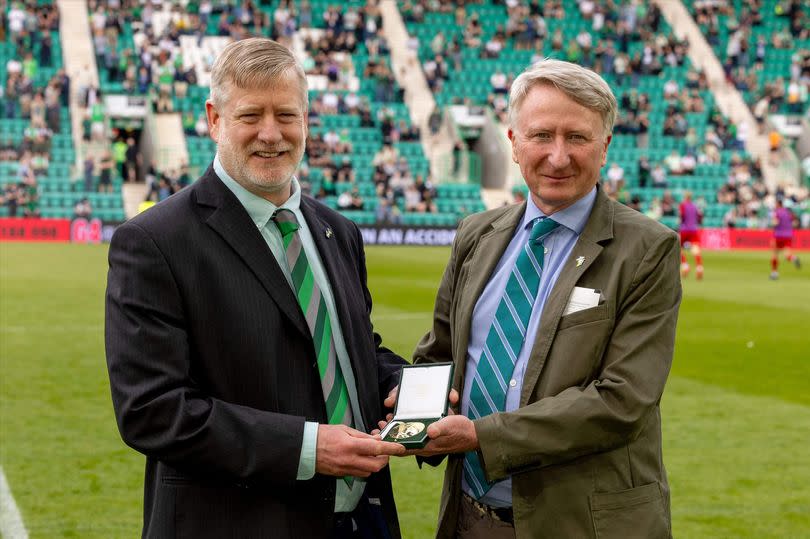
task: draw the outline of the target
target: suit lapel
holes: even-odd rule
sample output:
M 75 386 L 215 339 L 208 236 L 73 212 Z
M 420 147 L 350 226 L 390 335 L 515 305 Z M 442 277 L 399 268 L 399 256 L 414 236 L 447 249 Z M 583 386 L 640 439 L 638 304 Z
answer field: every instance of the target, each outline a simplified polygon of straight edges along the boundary
M 466 283 L 461 283 L 462 289 L 455 294 L 461 297 L 458 309 L 460 319 L 457 325 L 460 329 L 454 357 L 466 359 L 471 327 L 471 320 L 475 306 L 491 276 L 513 236 L 514 232 L 525 212 L 525 203 L 509 210 L 492 223 L 491 230 L 482 235 L 474 247 L 472 255 L 463 263 L 469 265 L 469 277 Z
M 225 240 L 251 270 L 283 313 L 291 320 L 299 331 L 305 335 L 311 335 L 297 301 L 288 283 L 266 243 L 244 208 L 237 199 L 210 168 L 194 186 L 199 204 L 212 207 L 214 211 L 206 218 L 206 223 Z
M 525 374 L 521 393 L 520 406 L 526 406 L 531 395 L 538 381 L 544 365 L 558 325 L 574 287 L 582 275 L 595 261 L 604 249 L 600 243 L 613 237 L 613 209 L 607 196 L 599 188 L 591 215 L 562 270 L 544 306 L 536 338 L 532 348 Z

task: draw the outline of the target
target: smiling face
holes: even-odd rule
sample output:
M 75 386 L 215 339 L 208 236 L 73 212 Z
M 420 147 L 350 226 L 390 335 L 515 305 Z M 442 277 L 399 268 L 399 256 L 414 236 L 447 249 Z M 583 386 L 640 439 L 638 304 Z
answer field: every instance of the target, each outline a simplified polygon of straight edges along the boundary
M 535 205 L 547 215 L 564 209 L 589 193 L 599 180 L 599 171 L 606 162 L 607 151 L 611 136 L 605 134 L 602 117 L 598 112 L 579 104 L 551 84 L 539 84 L 530 89 L 517 112 L 514 123 L 507 133 L 512 144 L 512 158 L 519 165 Z
M 213 140 L 217 142 L 218 154 L 223 167 L 233 179 L 249 191 L 278 205 L 289 199 L 291 179 L 303 156 L 307 134 L 306 105 L 300 81 L 292 71 L 279 76 L 269 85 L 259 88 L 240 88 L 233 85 L 228 86 L 226 99 L 218 106 L 209 100 L 206 104 L 209 131 Z

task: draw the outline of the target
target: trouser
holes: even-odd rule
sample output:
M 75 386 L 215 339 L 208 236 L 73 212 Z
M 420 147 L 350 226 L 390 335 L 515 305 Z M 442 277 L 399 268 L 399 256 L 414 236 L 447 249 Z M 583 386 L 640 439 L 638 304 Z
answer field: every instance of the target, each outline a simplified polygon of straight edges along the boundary
M 380 505 L 369 502 L 368 497 L 364 495 L 354 510 L 349 513 L 338 513 L 335 517 L 335 524 L 332 539 L 390 539 L 390 534 Z
M 462 495 L 459 517 L 457 527 L 457 539 L 515 539 L 515 531 L 513 523 L 504 521 L 493 515 L 491 511 L 482 508 L 481 504 L 476 504 L 468 495 Z

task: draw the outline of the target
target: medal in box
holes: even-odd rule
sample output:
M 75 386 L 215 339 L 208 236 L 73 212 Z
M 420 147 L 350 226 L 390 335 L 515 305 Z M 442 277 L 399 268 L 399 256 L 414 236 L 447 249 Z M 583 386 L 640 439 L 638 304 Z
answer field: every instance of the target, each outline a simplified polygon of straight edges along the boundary
M 398 392 L 393 418 L 380 433 L 383 440 L 399 443 L 410 449 L 422 448 L 428 441 L 427 426 L 447 415 L 448 405 L 448 395 L 452 383 L 453 363 L 437 363 L 435 364 L 408 365 L 402 367 Z

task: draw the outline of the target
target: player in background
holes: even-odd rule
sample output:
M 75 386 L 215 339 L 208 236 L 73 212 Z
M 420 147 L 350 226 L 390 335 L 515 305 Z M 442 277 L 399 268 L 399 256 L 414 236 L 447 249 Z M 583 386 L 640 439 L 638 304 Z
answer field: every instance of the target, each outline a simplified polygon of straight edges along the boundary
M 782 199 L 777 199 L 771 221 L 773 228 L 773 237 L 771 241 L 771 245 L 773 250 L 771 260 L 771 268 L 770 279 L 775 280 L 779 278 L 778 269 L 780 251 L 784 249 L 786 260 L 793 263 L 797 269 L 802 267 L 798 256 L 792 253 L 793 229 L 798 220 L 791 210 L 785 207 Z
M 702 220 L 702 213 L 692 200 L 692 196 L 690 191 L 685 191 L 679 207 L 680 224 L 679 228 L 681 251 L 681 274 L 684 278 L 688 276 L 690 269 L 686 254 L 689 250 L 694 257 L 695 269 L 695 273 L 697 280 L 702 280 L 704 271 L 700 245 L 700 224 Z

